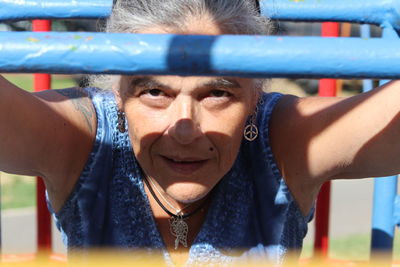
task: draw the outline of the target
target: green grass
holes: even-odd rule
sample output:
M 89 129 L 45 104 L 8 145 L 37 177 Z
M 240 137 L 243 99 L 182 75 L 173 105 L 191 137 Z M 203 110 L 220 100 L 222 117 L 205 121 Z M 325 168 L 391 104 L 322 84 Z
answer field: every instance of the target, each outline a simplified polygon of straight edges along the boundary
M 1 210 L 20 208 L 34 207 L 36 204 L 35 194 L 36 190 L 35 177 L 29 177 L 0 173 L 1 177 Z
M 8 79 L 11 82 L 23 89 L 32 92 L 33 90 L 33 75 L 25 74 L 7 74 L 3 76 Z M 56 89 L 72 87 L 76 86 L 75 82 L 70 75 L 53 75 L 52 77 L 52 81 L 51 88 Z
M 356 261 L 368 261 L 370 256 L 370 245 L 371 239 L 370 234 L 356 234 L 354 235 L 350 235 L 342 238 L 336 239 L 331 239 L 329 245 L 329 257 L 333 259 L 338 259 Z M 400 230 L 396 228 L 393 253 L 393 257 L 396 261 L 400 260 Z M 313 244 L 309 243 L 305 243 L 303 249 L 301 258 L 308 258 L 312 257 L 313 253 Z
M 370 249 L 370 235 L 353 235 L 340 239 L 332 240 L 330 243 L 330 257 L 334 258 L 343 259 L 349 259 L 357 261 L 365 261 L 369 259 Z

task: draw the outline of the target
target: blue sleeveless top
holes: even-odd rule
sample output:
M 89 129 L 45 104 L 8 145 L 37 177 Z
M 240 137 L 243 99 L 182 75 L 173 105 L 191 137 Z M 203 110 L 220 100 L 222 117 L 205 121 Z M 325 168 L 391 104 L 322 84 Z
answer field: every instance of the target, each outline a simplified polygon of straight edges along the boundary
M 287 250 L 300 252 L 302 241 L 307 231 L 307 223 L 310 216 L 304 217 L 300 211 L 286 185 L 274 160 L 269 141 L 269 120 L 273 109 L 281 95 L 276 93 L 263 93 L 263 104 L 259 109 L 257 120 L 260 135 L 254 142 L 243 140 L 236 160 L 233 166 L 216 187 L 204 222 L 189 251 L 189 258 L 185 266 L 205 264 L 215 264 L 228 265 L 235 261 L 257 260 L 261 259 L 275 263 L 281 263 Z M 110 247 L 114 248 L 155 250 L 163 255 L 167 265 L 174 266 L 156 226 L 143 185 L 140 168 L 133 152 L 128 134 L 117 131 L 117 106 L 112 92 L 91 88 L 85 89 L 91 98 L 97 114 L 97 131 L 92 151 L 81 175 L 72 193 L 60 211 L 54 215 L 58 227 L 62 233 L 63 239 L 69 250 L 89 248 Z

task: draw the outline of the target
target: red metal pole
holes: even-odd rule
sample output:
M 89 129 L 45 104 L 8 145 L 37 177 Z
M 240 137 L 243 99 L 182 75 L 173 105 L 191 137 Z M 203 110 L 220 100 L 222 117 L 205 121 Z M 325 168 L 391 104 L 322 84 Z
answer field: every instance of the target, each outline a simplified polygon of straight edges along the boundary
M 328 258 L 329 242 L 329 222 L 330 200 L 330 193 L 331 187 L 330 182 L 326 182 L 322 187 L 317 199 L 316 214 L 315 240 L 314 245 L 315 252 L 324 258 Z M 333 79 L 321 79 L 319 85 L 319 95 L 326 97 L 332 96 L 336 96 L 337 82 Z M 339 23 L 327 22 L 322 24 L 322 36 L 327 37 L 335 37 L 339 36 Z
M 314 249 L 317 255 L 326 258 L 328 257 L 329 247 L 329 223 L 330 201 L 330 197 L 331 183 L 327 181 L 322 187 L 319 194 L 317 199 L 316 212 L 316 221 L 315 234 Z
M 334 79 L 322 79 L 320 80 L 319 89 L 319 95 L 322 96 L 328 96 L 326 97 L 332 96 L 336 96 L 336 80 Z M 331 22 L 324 22 L 326 23 L 322 23 L 322 34 L 320 34 L 324 37 L 338 37 L 339 35 L 339 23 Z
M 37 205 L 37 241 L 39 251 L 50 251 L 52 246 L 51 237 L 51 218 L 47 206 L 45 196 L 45 186 L 43 180 L 39 177 L 37 177 L 37 189 L 36 193 Z M 48 74 L 34 74 L 34 91 L 38 91 L 47 90 L 51 88 L 51 76 Z M 51 31 L 51 21 L 47 20 L 33 20 L 32 27 L 33 25 L 33 31 L 40 32 L 47 31 Z

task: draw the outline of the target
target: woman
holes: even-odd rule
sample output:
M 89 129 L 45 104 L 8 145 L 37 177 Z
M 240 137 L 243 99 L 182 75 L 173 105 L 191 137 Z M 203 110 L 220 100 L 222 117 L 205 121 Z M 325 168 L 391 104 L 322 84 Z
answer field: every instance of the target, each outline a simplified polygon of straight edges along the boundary
M 265 80 L 228 77 L 124 76 L 107 79 L 113 90 L 104 91 L 92 88 L 58 90 L 29 94 L 0 79 L 0 169 L 7 172 L 41 176 L 45 180 L 50 204 L 69 248 L 110 247 L 159 249 L 168 265 L 229 263 L 240 260 L 264 259 L 279 263 L 288 250 L 298 250 L 306 233 L 315 198 L 322 183 L 331 179 L 356 178 L 387 175 L 400 172 L 396 139 L 399 127 L 397 96 L 400 92 L 399 84 L 395 82 L 369 93 L 346 99 L 336 98 L 303 98 L 262 93 Z M 255 0 L 119 0 L 107 25 L 108 32 L 199 34 L 266 34 L 269 28 L 268 21 L 259 16 Z

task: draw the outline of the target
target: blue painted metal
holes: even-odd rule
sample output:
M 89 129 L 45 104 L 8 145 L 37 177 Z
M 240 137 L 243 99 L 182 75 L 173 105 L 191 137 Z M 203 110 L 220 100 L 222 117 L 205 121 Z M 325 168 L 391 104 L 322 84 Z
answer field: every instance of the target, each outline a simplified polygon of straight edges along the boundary
M 288 0 L 261 0 L 260 6 L 262 14 L 273 19 L 297 21 L 343 21 L 364 23 L 380 25 L 386 21 L 393 25 L 394 29 L 400 30 L 400 0 L 387 0 L 383 1 L 371 0 Z
M 20 32 L 2 32 L 0 36 L 0 72 L 40 72 L 63 73 L 164 74 L 189 75 L 212 75 L 258 77 L 316 77 L 349 78 L 362 77 L 391 78 L 400 76 L 400 40 L 392 40 L 388 42 L 379 38 L 370 39 L 352 38 L 288 37 L 254 36 L 203 36 L 173 35 L 82 33 L 42 33 Z
M 395 221 L 394 217 L 395 211 L 395 202 L 397 191 L 397 176 L 391 176 L 389 177 L 379 178 L 374 181 L 374 194 L 372 220 L 372 239 L 371 237 L 372 258 L 376 256 L 381 256 L 377 253 L 383 252 L 387 253 L 391 252 L 393 248 L 393 243 L 395 227 Z M 389 42 L 394 41 L 398 41 L 398 35 L 389 23 L 385 23 L 382 25 L 383 29 L 382 39 Z M 389 81 L 381 81 L 379 85 L 383 85 Z
M 315 21 L 349 21 L 381 25 L 385 21 L 389 21 L 396 29 L 400 29 L 400 0 L 387 0 L 383 1 L 367 0 L 334 0 L 329 1 L 313 0 L 261 0 L 261 10 L 263 14 L 273 19 L 288 20 Z M 4 0 L 0 0 L 0 20 L 30 19 L 33 18 L 72 18 L 83 17 L 87 18 L 104 17 L 109 16 L 111 11 L 112 0 L 64 0 L 22 0 L 16 1 Z
M 0 0 L 0 20 L 10 20 L 33 19 L 45 19 L 68 18 L 92 18 L 107 17 L 111 14 L 112 4 L 113 0 L 33 0 L 16 0 L 12 1 L 8 0 Z
M 389 251 L 393 248 L 393 242 L 395 225 L 394 214 L 394 202 L 396 197 L 397 181 L 397 176 L 391 176 L 389 177 L 379 178 L 374 181 L 374 201 L 373 205 L 372 228 L 372 235 L 371 244 L 372 252 L 376 252 Z
M 395 197 L 394 208 L 394 224 L 398 226 L 399 228 L 400 226 L 400 195 L 398 195 Z
M 365 39 L 369 39 L 371 34 L 370 33 L 370 25 L 366 24 L 362 24 L 364 25 L 361 25 L 361 38 Z M 363 89 L 362 87 L 363 92 L 367 92 L 373 89 L 373 81 L 369 79 L 370 80 L 364 79 L 363 82 Z

